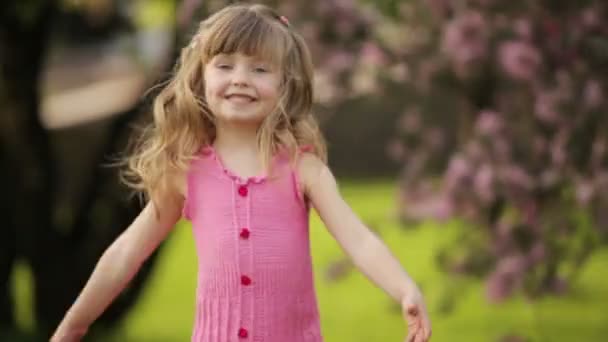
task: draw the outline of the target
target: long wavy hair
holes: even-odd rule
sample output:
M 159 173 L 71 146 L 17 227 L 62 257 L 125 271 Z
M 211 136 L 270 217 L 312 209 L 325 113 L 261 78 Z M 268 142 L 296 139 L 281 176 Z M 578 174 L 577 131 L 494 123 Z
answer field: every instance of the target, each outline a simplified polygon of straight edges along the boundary
M 281 66 L 282 74 L 280 94 L 277 106 L 262 122 L 257 132 L 257 142 L 265 170 L 269 173 L 272 156 L 280 150 L 287 150 L 293 163 L 301 146 L 311 146 L 313 151 L 323 162 L 327 160 L 326 145 L 312 112 L 313 92 L 313 65 L 309 50 L 304 40 L 283 17 L 267 6 L 239 4 L 226 7 L 202 21 L 196 33 L 187 47 L 183 48 L 171 78 L 154 100 L 153 119 L 131 143 L 132 152 L 125 160 L 126 167 L 122 174 L 123 181 L 135 190 L 156 202 L 159 196 L 176 195 L 177 191 L 169 178 L 177 172 L 186 172 L 191 161 L 203 146 L 212 144 L 216 136 L 215 119 L 204 97 L 204 67 L 215 55 L 237 53 L 261 57 Z

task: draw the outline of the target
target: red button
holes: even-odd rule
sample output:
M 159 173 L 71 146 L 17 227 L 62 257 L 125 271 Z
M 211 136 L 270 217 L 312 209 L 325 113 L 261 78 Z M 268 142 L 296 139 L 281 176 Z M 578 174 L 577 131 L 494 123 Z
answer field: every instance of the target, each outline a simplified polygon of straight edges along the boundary
M 251 279 L 247 276 L 243 275 L 242 277 L 241 275 L 241 281 L 242 285 L 243 285 L 247 286 L 251 284 Z
M 248 239 L 250 235 L 250 231 L 246 228 L 243 228 L 240 233 L 240 237 L 243 239 Z
M 246 186 L 242 185 L 240 187 L 239 185 L 238 191 L 239 195 L 243 196 L 243 197 L 247 196 L 248 192 L 248 190 Z
M 240 328 L 238 334 L 239 337 L 242 338 L 247 338 L 248 336 L 248 331 L 246 329 L 242 328 Z

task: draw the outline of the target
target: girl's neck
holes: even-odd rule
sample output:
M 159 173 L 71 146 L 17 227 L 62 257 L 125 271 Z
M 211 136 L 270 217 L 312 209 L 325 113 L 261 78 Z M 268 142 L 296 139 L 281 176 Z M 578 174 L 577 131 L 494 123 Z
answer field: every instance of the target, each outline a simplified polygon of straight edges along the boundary
M 257 155 L 258 151 L 257 144 L 257 125 L 248 125 L 228 123 L 218 123 L 216 127 L 216 136 L 213 144 L 215 149 L 230 153 L 238 152 L 239 154 L 243 153 L 251 155 Z
M 257 127 L 241 125 L 231 125 L 227 126 L 217 124 L 216 137 L 213 143 L 213 148 L 223 167 L 229 170 L 240 178 L 244 179 L 262 174 L 263 170 L 257 144 Z

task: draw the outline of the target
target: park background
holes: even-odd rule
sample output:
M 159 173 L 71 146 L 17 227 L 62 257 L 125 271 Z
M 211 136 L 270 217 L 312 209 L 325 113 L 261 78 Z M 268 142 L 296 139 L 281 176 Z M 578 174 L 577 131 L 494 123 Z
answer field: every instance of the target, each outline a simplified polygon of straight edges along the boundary
M 420 286 L 427 301 L 433 325 L 433 341 L 605 341 L 608 334 L 608 249 L 606 243 L 608 216 L 608 6 L 602 1 L 524 0 L 295 0 L 263 2 L 276 8 L 309 43 L 315 60 L 316 112 L 329 144 L 330 162 L 347 202 L 386 242 Z M 141 206 L 118 181 L 117 172 L 106 165 L 123 151 L 133 126 L 148 118 L 153 86 L 169 76 L 177 55 L 193 34 L 198 21 L 232 1 L 162 0 L 14 0 L 0 4 L 0 170 L 3 187 L 0 250 L 0 341 L 45 341 L 83 285 L 104 248 L 129 224 Z M 92 329 L 88 340 L 126 342 L 189 341 L 193 321 L 196 262 L 190 224 L 183 221 L 121 296 Z M 407 332 L 398 306 L 353 268 L 314 213 L 310 232 L 323 331 L 326 341 L 401 341 Z

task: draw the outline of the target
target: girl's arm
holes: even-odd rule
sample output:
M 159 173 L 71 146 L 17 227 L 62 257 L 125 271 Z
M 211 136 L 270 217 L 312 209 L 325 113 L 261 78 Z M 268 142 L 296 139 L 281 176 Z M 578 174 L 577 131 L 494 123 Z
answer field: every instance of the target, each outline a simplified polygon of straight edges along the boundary
M 370 230 L 364 225 L 340 195 L 335 179 L 328 167 L 317 157 L 309 153 L 304 153 L 298 165 L 298 171 L 304 191 L 327 228 L 342 248 L 364 274 L 401 304 L 410 327 L 407 341 L 427 341 L 431 333 L 430 324 L 424 303 L 419 290 L 414 282 L 403 269 L 398 261 L 383 242 Z
M 133 222 L 105 251 L 98 262 L 90 278 L 82 291 L 63 319 L 53 336 L 50 342 L 65 342 L 80 341 L 90 326 L 103 312 L 124 288 L 137 272 L 142 264 L 152 253 L 164 239 L 180 218 L 183 200 L 164 200 L 157 207 L 151 200 Z

